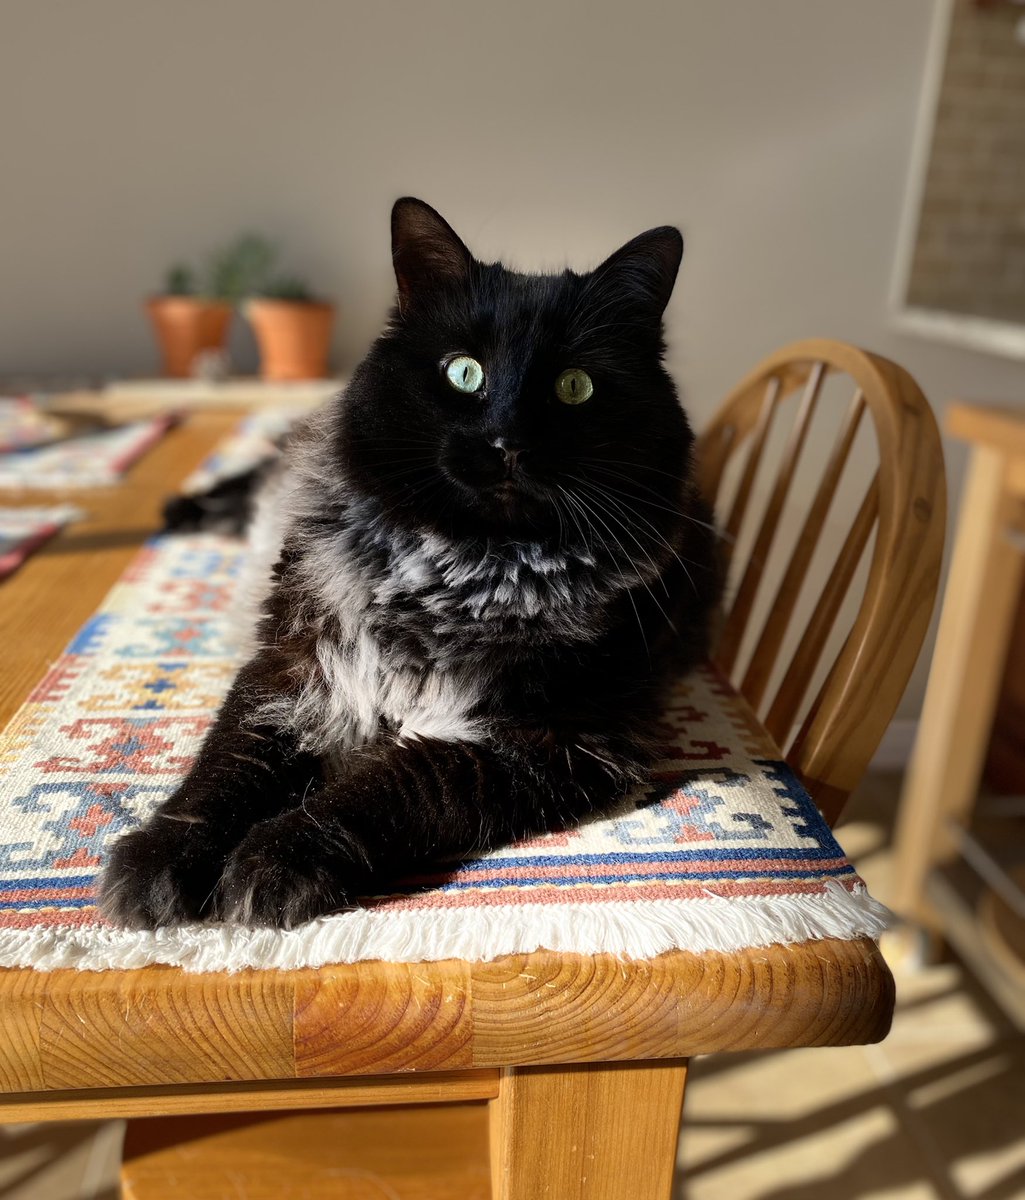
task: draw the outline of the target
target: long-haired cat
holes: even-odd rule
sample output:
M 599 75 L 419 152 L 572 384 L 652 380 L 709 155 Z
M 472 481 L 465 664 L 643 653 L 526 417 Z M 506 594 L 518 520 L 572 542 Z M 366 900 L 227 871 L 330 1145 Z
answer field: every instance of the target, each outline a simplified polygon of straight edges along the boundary
M 392 235 L 398 298 L 391 320 L 340 396 L 304 428 L 257 504 L 253 553 L 267 566 L 256 652 L 241 669 L 186 779 L 145 825 L 114 845 L 101 887 L 104 912 L 118 924 L 147 928 L 183 921 L 217 920 L 290 927 L 374 893 L 425 860 L 471 854 L 602 811 L 644 778 L 654 752 L 652 732 L 668 681 L 703 655 L 719 582 L 710 516 L 690 477 L 692 435 L 663 362 L 662 318 L 680 263 L 683 242 L 676 228 L 659 227 L 634 238 L 590 273 L 522 274 L 476 260 L 438 212 L 408 197 L 393 206 Z

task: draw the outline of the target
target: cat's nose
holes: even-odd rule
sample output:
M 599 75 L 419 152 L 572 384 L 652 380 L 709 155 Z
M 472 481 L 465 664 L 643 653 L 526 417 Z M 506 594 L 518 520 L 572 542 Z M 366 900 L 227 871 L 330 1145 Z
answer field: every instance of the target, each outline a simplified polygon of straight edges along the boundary
M 493 440 L 492 445 L 501 452 L 507 474 L 511 475 L 518 467 L 522 467 L 522 460 L 526 452 L 524 447 L 511 443 L 508 439 L 499 437 Z

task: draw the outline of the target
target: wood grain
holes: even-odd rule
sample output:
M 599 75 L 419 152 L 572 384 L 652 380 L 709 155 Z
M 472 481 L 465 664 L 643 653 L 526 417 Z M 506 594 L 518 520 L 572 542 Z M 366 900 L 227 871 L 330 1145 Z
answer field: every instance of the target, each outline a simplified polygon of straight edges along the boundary
M 491 1104 L 492 1200 L 669 1200 L 673 1184 L 676 1149 L 686 1075 L 686 1062 L 671 1061 L 662 1063 L 626 1063 L 564 1067 L 510 1069 L 503 1073 L 498 1099 Z
M 48 982 L 47 975 L 30 971 L 0 972 L 0 1091 L 5 1093 L 42 1089 L 46 1087 L 42 1066 L 42 1019 Z
M 544 952 L 508 957 L 473 967 L 474 1063 L 479 1064 L 552 1063 L 578 1061 L 582 1033 L 592 1051 L 586 1060 L 663 1057 L 674 1052 L 667 1048 L 681 1043 L 681 1001 L 686 994 L 694 998 L 696 989 L 683 980 L 678 969 L 684 965 L 677 955 L 668 954 L 649 960 L 623 961 L 608 955 L 586 956 Z M 701 1022 L 703 1005 L 699 998 L 687 1015 Z M 544 1041 L 538 1039 L 538 1029 L 544 1029 Z
M 478 1067 L 685 1057 L 715 1051 L 877 1042 L 888 1030 L 893 1000 L 893 981 L 873 942 L 821 940 L 729 954 L 671 952 L 647 961 L 541 952 L 482 963 L 360 964 L 302 971 L 191 975 L 169 968 L 95 972 L 0 972 L 0 1004 L 18 991 L 27 997 L 19 1040 L 4 1043 L 6 1092 L 85 1088 L 368 1075 Z M 108 1115 L 121 1113 L 112 1097 Z
M 499 1093 L 499 1070 L 481 1070 L 358 1078 L 235 1082 L 201 1085 L 133 1086 L 127 1089 L 97 1088 L 0 1095 L 0 1123 L 107 1118 L 113 1112 L 124 1118 L 242 1112 L 258 1112 L 315 1108 L 349 1108 L 494 1099 Z
M 57 971 L 49 973 L 40 1029 L 44 1078 L 47 1088 L 98 1086 L 181 1083 L 203 1081 L 285 1078 L 295 1075 L 292 1030 L 294 985 L 285 972 L 242 972 L 228 978 L 212 974 L 189 976 L 173 967 L 153 967 L 136 971 L 102 972 Z
M 473 1065 L 470 964 L 457 961 L 427 964 L 358 963 L 347 966 L 326 966 L 314 972 L 302 972 L 296 980 L 295 1072 L 303 1076 L 355 1074 L 377 1072 L 454 1069 Z
M 281 1115 L 272 1117 L 200 1117 L 131 1122 L 126 1135 L 122 1181 L 123 1200 L 221 1200 L 225 1197 L 244 1197 L 248 1200 L 484 1200 L 489 1198 L 487 1106 L 451 1104 L 431 1107 Z

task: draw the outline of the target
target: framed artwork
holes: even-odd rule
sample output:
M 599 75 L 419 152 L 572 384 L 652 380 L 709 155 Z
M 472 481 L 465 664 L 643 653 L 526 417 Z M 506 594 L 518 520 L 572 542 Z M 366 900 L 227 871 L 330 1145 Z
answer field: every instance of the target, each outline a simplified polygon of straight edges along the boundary
M 1008 2 L 979 3 L 975 0 L 942 0 L 937 6 L 897 253 L 892 300 L 895 322 L 900 330 L 1025 360 L 1025 4 Z

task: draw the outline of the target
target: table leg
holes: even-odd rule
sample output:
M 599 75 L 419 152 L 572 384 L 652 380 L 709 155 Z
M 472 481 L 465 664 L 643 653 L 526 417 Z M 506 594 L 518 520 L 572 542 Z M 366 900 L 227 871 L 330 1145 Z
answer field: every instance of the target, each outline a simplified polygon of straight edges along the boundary
M 992 722 L 1021 578 L 1023 557 L 1004 534 L 1016 502 L 1006 489 L 1007 458 L 990 447 L 976 447 L 972 451 L 922 716 L 900 806 L 895 848 L 894 907 L 902 916 L 935 929 L 936 921 L 924 898 L 925 881 L 932 866 L 953 856 L 954 845 L 946 830 L 947 820 L 966 821 L 974 802 Z
M 667 1200 L 671 1194 L 686 1072 L 685 1059 L 662 1062 L 590 1064 L 570 1066 L 515 1068 L 503 1072 L 498 1099 L 491 1101 L 492 1200 Z

